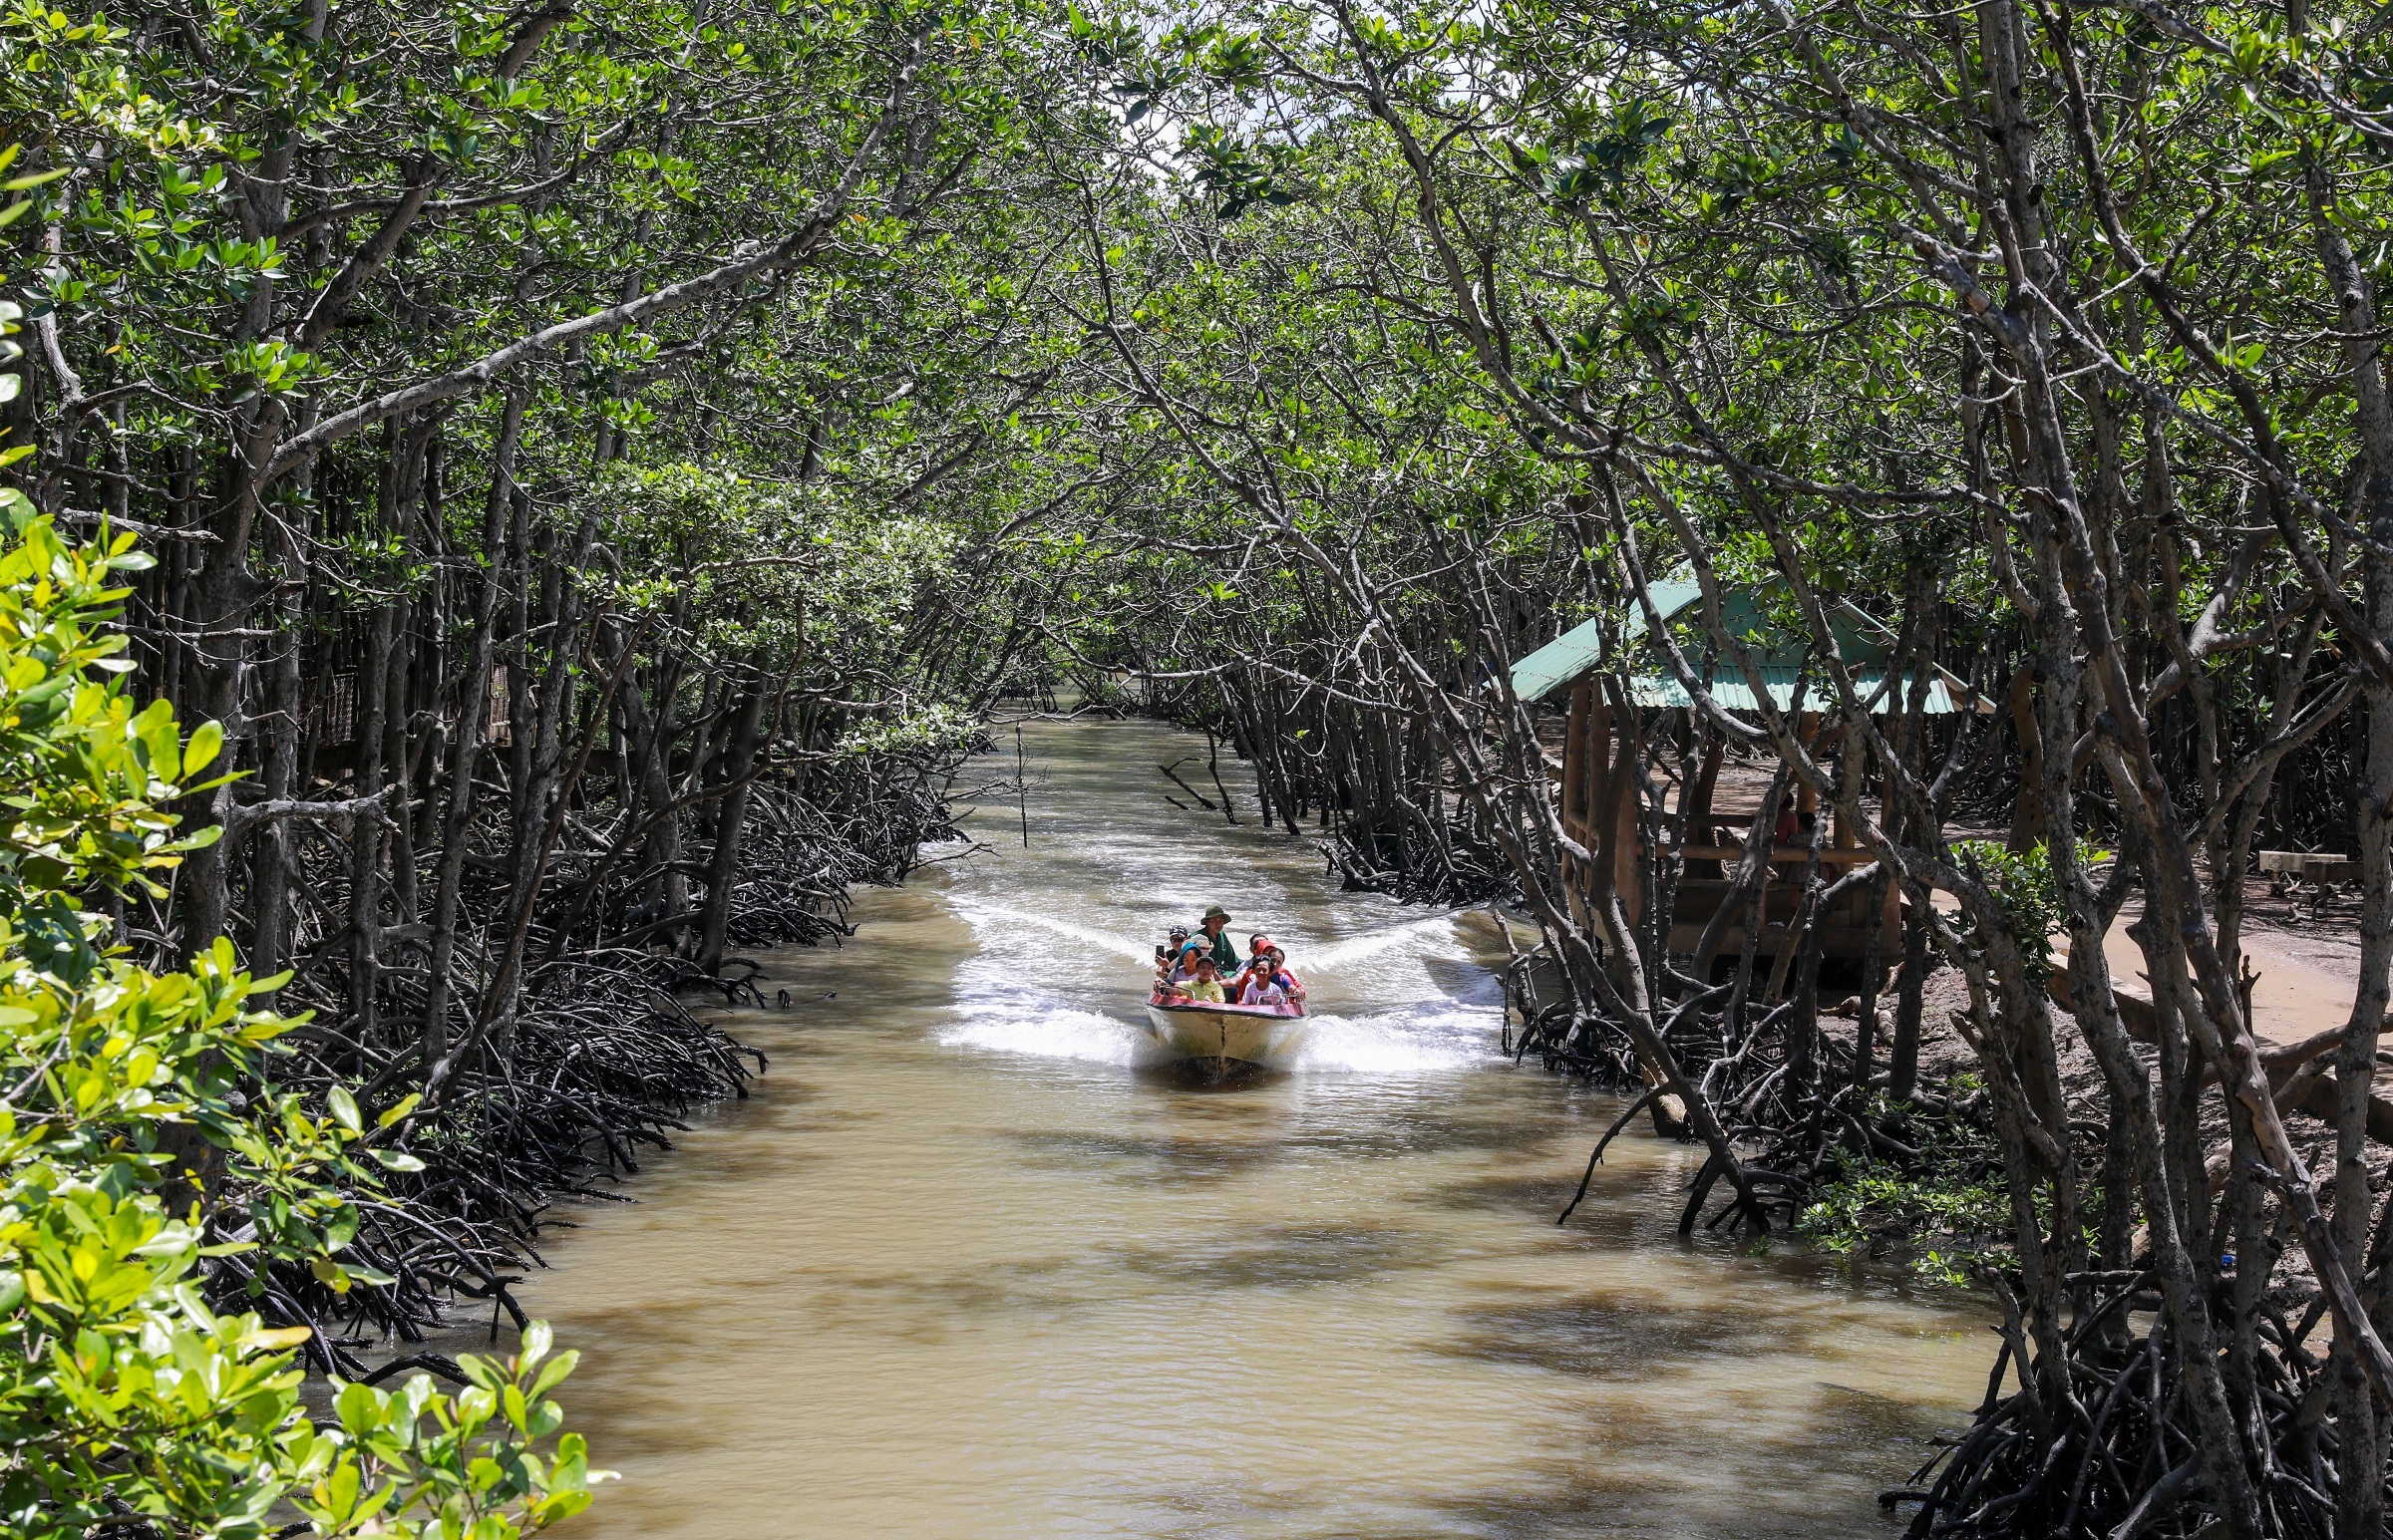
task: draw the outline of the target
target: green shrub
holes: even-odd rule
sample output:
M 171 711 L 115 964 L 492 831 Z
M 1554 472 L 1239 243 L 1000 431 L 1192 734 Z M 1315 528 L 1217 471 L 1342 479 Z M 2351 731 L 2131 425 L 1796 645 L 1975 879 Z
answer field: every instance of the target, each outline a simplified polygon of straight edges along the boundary
M 351 1193 L 376 1193 L 378 1168 L 414 1165 L 398 1143 L 409 1102 L 368 1126 L 345 1091 L 318 1112 L 275 1084 L 277 1039 L 295 1024 L 259 1007 L 280 981 L 248 978 L 221 937 L 178 973 L 151 973 L 110 947 L 110 920 L 83 907 L 85 896 L 159 881 L 215 831 L 182 836 L 167 803 L 203 785 L 222 739 L 212 723 L 184 736 L 165 702 L 135 709 L 116 576 L 148 564 L 126 536 L 77 546 L 16 492 L 0 490 L 0 1523 L 11 1535 L 74 1537 L 92 1530 L 247 1540 L 302 1516 L 313 1531 L 506 1540 L 582 1508 L 591 1478 L 578 1434 L 563 1433 L 545 1459 L 533 1451 L 562 1421 L 550 1392 L 573 1366 L 536 1323 L 512 1361 L 463 1363 L 471 1387 L 451 1397 L 420 1376 L 393 1393 L 354 1384 L 337 1391 L 335 1419 L 319 1425 L 300 1408 L 297 1352 L 309 1333 L 209 1306 L 266 1259 L 307 1266 L 333 1289 L 382 1282 L 337 1260 L 358 1225 Z M 239 1238 L 210 1244 L 209 1216 L 235 1216 Z
M 2061 927 L 2065 915 L 2048 845 L 2040 840 L 2024 852 L 2012 852 L 1999 842 L 1987 840 L 1958 841 L 1952 848 L 1991 891 L 2022 950 L 2030 980 L 2040 986 L 2057 966 L 2051 940 Z M 2080 866 L 2094 866 L 2109 859 L 2111 853 L 2080 841 L 2076 854 Z
M 1798 1220 L 1801 1232 L 1816 1245 L 1838 1255 L 1903 1259 L 1918 1275 L 1941 1283 L 1966 1284 L 1972 1265 L 2007 1262 L 2012 1216 L 1998 1153 L 1991 1131 L 1961 1116 L 1903 1112 L 1903 1133 L 1921 1153 L 1918 1162 L 1857 1164 L 1812 1190 Z M 1897 1110 L 1881 1100 L 1866 1114 L 1882 1124 Z M 1956 1098 L 1972 1087 L 1957 1076 L 1945 1087 Z
M 1996 1134 L 1983 1113 L 1964 1110 L 1963 1104 L 1984 1086 L 1981 1075 L 1967 1070 L 1944 1078 L 1941 1089 L 1952 1110 L 1936 1113 L 1876 1099 L 1865 1116 L 1881 1126 L 1892 1126 L 1918 1153 L 1918 1157 L 1854 1163 L 1810 1191 L 1797 1223 L 1802 1234 L 1821 1249 L 1840 1255 L 1903 1260 L 1919 1277 L 1956 1286 L 1974 1283 L 1980 1268 L 2015 1269 L 2014 1219 Z M 2099 1186 L 2086 1186 L 2076 1195 L 2083 1241 L 2090 1248 L 2096 1246 L 2105 1197 Z M 2054 1221 L 2051 1185 L 2040 1181 L 2032 1198 L 2040 1227 L 2049 1235 Z

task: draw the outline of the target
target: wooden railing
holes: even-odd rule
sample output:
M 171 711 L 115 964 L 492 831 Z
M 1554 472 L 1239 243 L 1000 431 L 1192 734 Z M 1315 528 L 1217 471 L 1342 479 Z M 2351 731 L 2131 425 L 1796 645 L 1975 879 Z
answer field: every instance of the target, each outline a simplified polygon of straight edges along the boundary
M 1705 860 L 1728 862 L 1741 861 L 1746 853 L 1744 847 L 1737 845 L 1691 845 L 1683 848 L 1665 847 L 1662 854 L 1678 853 L 1688 861 Z M 1850 868 L 1868 864 L 1877 858 L 1873 852 L 1863 848 L 1823 847 L 1818 853 L 1822 866 Z M 1812 853 L 1808 847 L 1781 846 L 1768 853 L 1773 864 L 1808 862 Z

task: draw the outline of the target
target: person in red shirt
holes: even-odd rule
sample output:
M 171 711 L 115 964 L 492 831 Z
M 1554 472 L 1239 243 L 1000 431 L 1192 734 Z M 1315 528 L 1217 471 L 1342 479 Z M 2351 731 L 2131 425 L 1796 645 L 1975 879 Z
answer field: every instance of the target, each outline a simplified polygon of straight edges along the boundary
M 1224 979 L 1224 989 L 1232 1001 L 1242 1000 L 1245 988 L 1250 983 L 1266 982 L 1270 971 L 1265 957 L 1273 946 L 1268 935 L 1257 933 L 1249 937 L 1249 959 L 1236 974 Z
M 1267 947 L 1262 959 L 1266 971 L 1264 981 L 1267 987 L 1277 989 L 1289 1004 L 1301 1006 L 1305 998 L 1305 987 L 1285 966 L 1284 953 L 1275 944 Z

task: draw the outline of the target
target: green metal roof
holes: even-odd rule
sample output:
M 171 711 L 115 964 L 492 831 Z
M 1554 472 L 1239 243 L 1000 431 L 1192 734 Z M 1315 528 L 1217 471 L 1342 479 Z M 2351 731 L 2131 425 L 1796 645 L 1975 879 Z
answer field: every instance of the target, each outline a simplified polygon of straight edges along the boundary
M 1625 676 L 1630 699 L 1641 707 L 1684 708 L 1693 704 L 1648 634 L 1644 605 L 1632 603 L 1619 615 L 1598 615 L 1517 662 L 1511 671 L 1515 693 L 1528 703 L 1541 701 L 1609 663 L 1610 671 Z M 1772 620 L 1751 590 L 1733 587 L 1723 594 L 1722 623 L 1754 656 L 1775 707 L 1791 707 L 1796 683 L 1810 657 L 1809 643 Z M 1896 638 L 1884 625 L 1848 602 L 1832 600 L 1828 619 L 1839 649 L 1865 699 L 1883 681 Z M 1728 710 L 1753 711 L 1759 705 L 1744 672 L 1729 659 L 1716 659 L 1707 689 Z M 1701 588 L 1694 581 L 1671 579 L 1649 586 L 1653 607 L 1668 624 L 1700 602 Z M 1924 712 L 1947 715 L 1978 703 L 1964 685 L 1939 668 L 1929 679 Z M 1826 695 L 1825 681 L 1815 677 L 1807 694 L 1807 707 L 1821 707 Z M 1885 708 L 1910 699 L 1910 678 L 1899 677 Z M 1690 665 L 1702 666 L 1702 644 L 1681 640 Z
M 1667 674 L 1639 674 L 1628 677 L 1629 698 L 1639 707 L 1690 708 L 1692 700 L 1676 678 Z M 1730 711 L 1757 711 L 1756 694 L 1742 673 L 1722 668 L 1707 685 L 1718 705 Z M 1800 669 L 1766 664 L 1761 669 L 1774 708 L 1791 710 Z M 1923 713 L 1941 716 L 1963 710 L 1952 684 L 1940 671 L 1928 679 Z M 1854 673 L 1857 696 L 1866 701 L 1874 697 L 1885 676 L 1880 669 L 1864 669 Z M 1906 674 L 1898 678 L 1889 697 L 1879 705 L 1880 714 L 1907 707 L 1912 679 Z M 1826 710 L 1829 684 L 1815 675 L 1805 693 L 1806 711 Z M 1963 686 L 1957 694 L 1964 700 L 1969 694 Z
M 1610 616 L 1598 616 L 1578 626 L 1516 663 L 1511 670 L 1515 692 L 1526 702 L 1538 702 L 1596 668 L 1602 659 L 1607 633 L 1616 627 L 1624 633 L 1619 640 L 1623 649 L 1634 645 L 1645 633 L 1643 606 L 1630 606 L 1623 625 Z M 1649 589 L 1655 609 L 1668 621 L 1700 599 L 1701 589 L 1695 582 L 1673 580 L 1652 584 Z
M 1598 616 L 1585 622 L 1514 664 L 1511 671 L 1513 690 L 1524 702 L 1537 703 L 1594 668 L 1601 659 L 1609 617 Z

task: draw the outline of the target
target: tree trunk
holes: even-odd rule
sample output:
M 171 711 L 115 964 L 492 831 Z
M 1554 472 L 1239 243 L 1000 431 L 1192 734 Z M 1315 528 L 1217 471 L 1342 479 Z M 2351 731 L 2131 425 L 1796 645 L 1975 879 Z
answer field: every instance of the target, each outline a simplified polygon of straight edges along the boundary
M 717 803 L 714 846 L 709 863 L 696 960 L 699 970 L 710 975 L 721 974 L 726 932 L 731 915 L 754 765 L 761 743 L 761 727 L 769 695 L 763 681 L 759 679 L 742 698 L 723 759 L 721 781 L 729 787 Z

